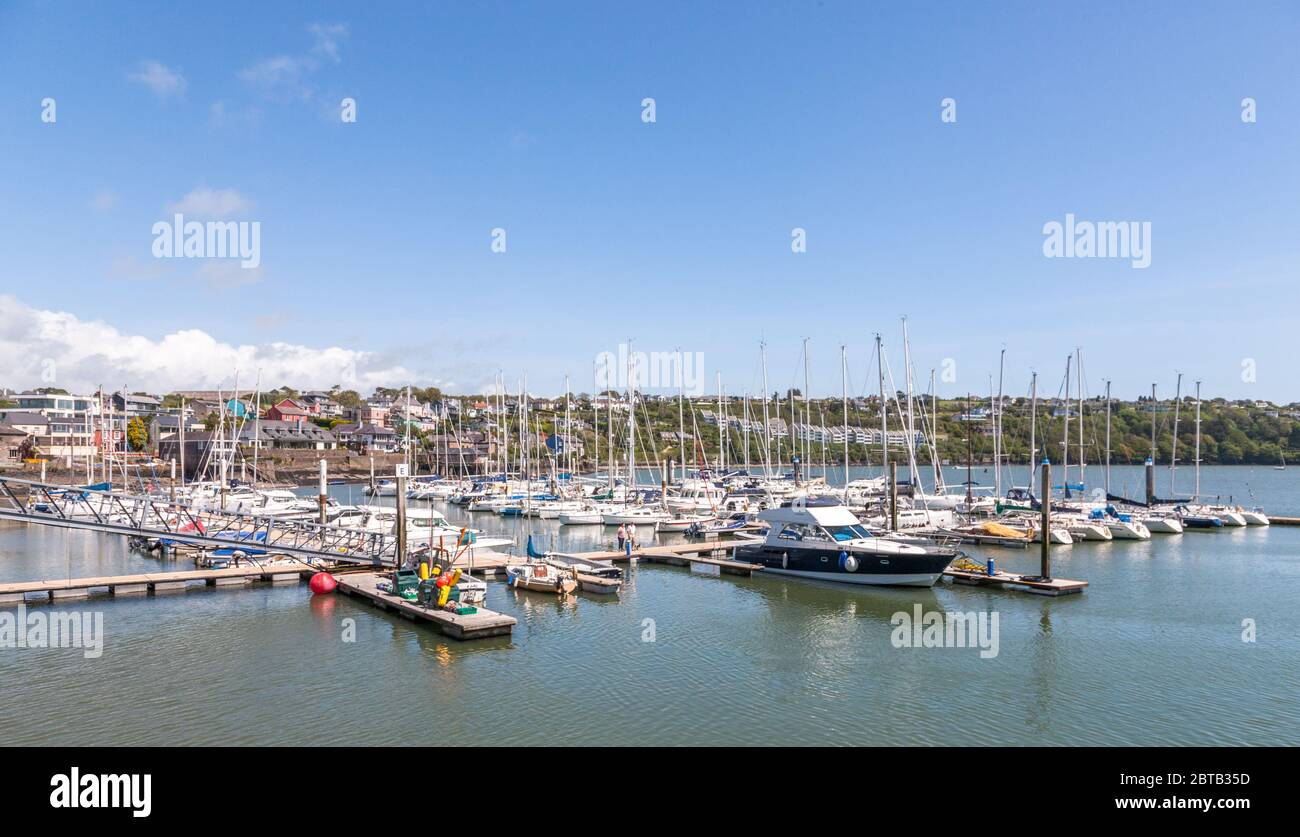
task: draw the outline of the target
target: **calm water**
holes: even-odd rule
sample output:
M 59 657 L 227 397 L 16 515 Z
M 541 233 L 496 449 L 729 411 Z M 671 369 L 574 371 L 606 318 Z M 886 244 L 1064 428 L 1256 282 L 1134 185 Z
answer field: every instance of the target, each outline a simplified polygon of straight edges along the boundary
M 67 602 L 57 608 L 103 611 L 106 637 L 103 657 L 87 661 L 77 649 L 0 649 L 0 743 L 7 744 L 571 744 L 1300 744 L 1300 528 L 1277 526 L 1155 537 L 1148 543 L 1088 543 L 1055 550 L 1056 574 L 1092 582 L 1087 593 L 1057 600 L 941 584 L 933 590 L 863 590 L 772 578 L 713 578 L 648 564 L 633 568 L 620 601 L 581 597 L 569 602 L 489 583 L 488 606 L 519 618 L 513 638 L 459 643 L 341 596 L 311 598 L 305 585 L 198 590 L 148 598 Z M 129 553 L 122 538 L 0 523 L 0 581 L 159 570 L 158 561 Z M 892 646 L 890 616 L 918 603 L 926 610 L 998 612 L 999 654 L 982 660 L 976 648 L 905 649 Z M 1202 493 L 1232 494 L 1248 503 L 1251 490 L 1269 512 L 1300 515 L 1300 469 L 1206 468 Z M 609 531 L 479 514 L 473 525 L 522 538 L 529 531 L 556 547 L 578 549 L 606 542 Z M 974 550 L 1011 569 L 1033 570 L 1036 552 Z M 1141 488 L 1141 469 L 1115 469 L 1111 489 Z M 1258 642 L 1243 643 L 1241 622 L 1256 619 Z M 356 642 L 341 641 L 345 619 L 355 619 Z M 340 500 L 361 499 L 356 487 L 336 487 Z M 655 642 L 642 641 L 647 618 L 654 621 Z M 455 507 L 444 509 L 454 521 L 471 517 Z

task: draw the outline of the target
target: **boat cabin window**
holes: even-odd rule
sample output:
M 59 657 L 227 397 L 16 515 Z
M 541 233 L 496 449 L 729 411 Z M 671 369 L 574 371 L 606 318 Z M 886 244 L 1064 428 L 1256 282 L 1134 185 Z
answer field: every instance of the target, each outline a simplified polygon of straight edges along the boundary
M 778 535 L 780 539 L 800 541 L 806 539 L 815 539 L 817 535 L 815 528 L 802 524 L 793 523 L 786 525 Z
M 833 540 L 840 542 L 871 537 L 870 533 L 863 526 L 857 525 L 844 525 L 840 526 L 830 526 L 826 527 L 826 531 Z

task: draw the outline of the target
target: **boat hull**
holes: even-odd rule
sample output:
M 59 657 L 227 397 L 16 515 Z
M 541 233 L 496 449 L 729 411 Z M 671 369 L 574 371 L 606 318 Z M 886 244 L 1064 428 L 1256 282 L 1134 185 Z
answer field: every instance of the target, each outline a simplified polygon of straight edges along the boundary
M 759 564 L 769 571 L 779 574 L 816 580 L 862 585 L 932 587 L 958 553 L 942 552 L 917 554 L 877 553 L 856 550 L 837 554 L 832 550 L 790 548 L 777 549 L 765 544 L 738 547 L 734 552 L 735 560 Z
M 1155 534 L 1179 534 L 1183 533 L 1183 525 L 1181 521 L 1174 517 L 1156 517 L 1145 519 L 1144 524 L 1150 533 Z
M 1151 538 L 1151 532 L 1142 522 L 1135 521 L 1109 521 L 1107 525 L 1113 538 L 1125 540 L 1146 540 Z

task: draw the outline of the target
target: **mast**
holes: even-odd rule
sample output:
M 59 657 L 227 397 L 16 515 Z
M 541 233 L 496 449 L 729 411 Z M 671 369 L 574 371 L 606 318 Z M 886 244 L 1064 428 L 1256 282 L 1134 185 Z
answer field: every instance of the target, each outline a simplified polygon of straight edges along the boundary
M 1153 464 L 1156 460 L 1157 456 L 1156 431 L 1156 384 L 1154 381 L 1151 386 L 1151 402 L 1150 406 L 1151 414 L 1151 460 Z
M 849 500 L 849 437 L 847 389 L 847 366 L 845 345 L 841 344 L 842 385 L 842 401 L 844 436 L 844 463 L 845 475 L 844 502 L 847 507 Z
M 1003 389 L 1005 358 L 1005 347 L 1003 347 L 1000 354 L 998 388 L 996 410 L 994 416 L 994 430 L 995 466 L 994 470 L 995 486 L 995 497 L 1002 498 L 1001 469 L 1002 450 L 1001 445 L 1001 424 L 1003 397 Z
M 186 398 L 182 396 L 180 404 L 180 418 L 178 426 L 179 445 L 180 477 L 180 484 L 182 488 L 185 486 L 185 420 Z
M 968 517 L 972 516 L 973 494 L 972 472 L 973 442 L 971 432 L 971 396 L 969 390 L 966 401 L 967 411 L 966 409 L 967 451 L 966 510 Z
M 1201 382 L 1198 378 L 1196 382 L 1195 437 L 1195 460 L 1194 464 L 1195 474 L 1195 484 L 1193 499 L 1199 498 L 1200 478 L 1200 425 L 1201 401 L 1200 388 Z
M 566 470 L 569 474 L 570 479 L 572 479 L 573 466 L 572 452 L 570 449 L 570 442 L 572 433 L 571 426 L 571 412 L 570 381 L 567 373 L 565 376 L 565 434 L 563 442 L 563 448 L 565 456 Z
M 404 455 L 406 467 L 409 473 L 411 464 L 410 443 L 410 435 L 411 413 L 410 403 L 411 389 L 409 383 L 406 388 L 405 398 L 404 429 Z
M 679 382 L 679 445 L 680 467 L 680 483 L 684 487 L 686 480 L 686 465 L 684 419 L 684 376 L 682 372 L 682 356 L 680 346 L 677 350 L 677 375 Z
M 1063 497 L 1067 499 L 1070 497 L 1069 479 L 1068 480 L 1069 468 L 1068 450 L 1069 446 L 1069 421 L 1070 403 L 1069 392 L 1070 388 L 1072 355 L 1068 355 L 1066 373 L 1063 404 L 1064 408 L 1063 459 Z M 1043 537 L 1047 537 L 1047 533 L 1043 533 Z M 1045 491 L 1050 487 L 1045 486 Z
M 937 496 L 944 490 L 944 483 L 937 448 L 936 436 L 937 430 L 937 395 L 935 371 L 932 367 L 930 377 L 931 407 L 931 417 L 929 421 L 929 443 L 934 486 L 934 491 Z
M 793 394 L 793 387 L 789 387 L 788 393 L 791 421 L 789 430 L 790 436 L 790 452 L 792 471 L 794 470 L 794 458 L 799 447 L 799 443 L 801 439 L 796 427 L 797 421 L 795 398 Z
M 882 473 L 887 479 L 889 474 L 889 462 L 887 446 L 887 403 L 885 399 L 884 382 L 883 350 L 881 334 L 876 333 L 876 349 L 878 361 L 878 374 L 881 421 L 882 467 Z
M 1078 419 L 1079 441 L 1079 482 L 1081 486 L 1085 485 L 1084 425 L 1084 408 L 1082 387 L 1083 383 L 1083 369 L 1081 353 L 1081 348 L 1076 348 L 1077 359 L 1076 370 L 1076 383 L 1079 413 Z
M 1028 488 L 1029 494 L 1032 498 L 1035 476 L 1035 464 L 1037 451 L 1036 444 L 1037 378 L 1037 374 L 1035 370 L 1031 375 L 1031 421 L 1029 447 L 1029 483 Z
M 749 444 L 750 422 L 749 399 L 748 392 L 745 392 L 743 398 L 743 418 L 742 422 L 743 438 L 744 465 L 747 475 L 750 467 L 750 448 Z
M 907 446 L 909 457 L 909 476 L 914 492 L 919 482 L 919 473 L 916 465 L 915 444 L 915 434 L 913 392 L 913 372 L 910 357 L 910 344 L 907 328 L 907 317 L 902 317 L 902 323 L 904 350 L 906 401 L 906 418 Z
M 764 462 L 765 476 L 771 478 L 770 457 L 770 436 L 771 430 L 768 406 L 768 386 L 765 341 L 760 341 L 763 390 L 763 418 Z
M 811 398 L 809 390 L 809 365 L 808 346 L 809 338 L 805 338 L 803 351 L 804 357 L 804 389 L 803 394 L 805 411 L 804 432 L 801 439 L 802 458 L 807 469 L 809 437 L 808 437 L 811 420 Z
M 729 428 L 729 422 L 724 415 L 724 395 L 720 371 L 717 371 L 716 376 L 718 395 L 718 408 L 717 412 L 718 420 L 719 449 L 717 458 L 719 475 L 726 472 L 726 434 Z
M 258 481 L 259 475 L 260 429 L 260 385 L 261 371 L 259 367 L 255 389 L 254 407 L 255 415 L 254 427 L 253 464 L 253 484 L 255 488 Z
M 1105 491 L 1108 500 L 1110 493 L 1110 471 L 1111 449 L 1111 414 L 1112 410 L 1111 393 L 1111 382 L 1108 378 L 1106 381 L 1106 409 L 1105 454 L 1104 477 Z
M 1177 462 L 1176 455 L 1177 451 L 1179 414 L 1181 398 L 1181 384 L 1182 372 L 1177 374 L 1175 405 L 1175 413 L 1173 427 L 1173 435 L 1171 451 L 1170 474 L 1170 486 L 1171 498 L 1176 498 L 1177 496 L 1175 485 L 1176 463 Z
M 629 407 L 627 465 L 630 490 L 634 491 L 637 483 L 634 454 L 635 444 L 635 405 L 634 401 L 635 391 L 635 360 L 631 350 L 632 339 L 628 338 L 628 353 L 630 369 L 626 388 Z

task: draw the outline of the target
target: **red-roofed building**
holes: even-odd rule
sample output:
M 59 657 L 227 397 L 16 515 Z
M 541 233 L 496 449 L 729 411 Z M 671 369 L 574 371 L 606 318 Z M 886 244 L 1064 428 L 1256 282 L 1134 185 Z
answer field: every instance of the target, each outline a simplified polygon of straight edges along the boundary
M 289 422 L 295 424 L 301 424 L 308 421 L 311 417 L 311 413 L 300 403 L 292 399 L 286 398 L 267 409 L 263 417 L 268 420 Z

